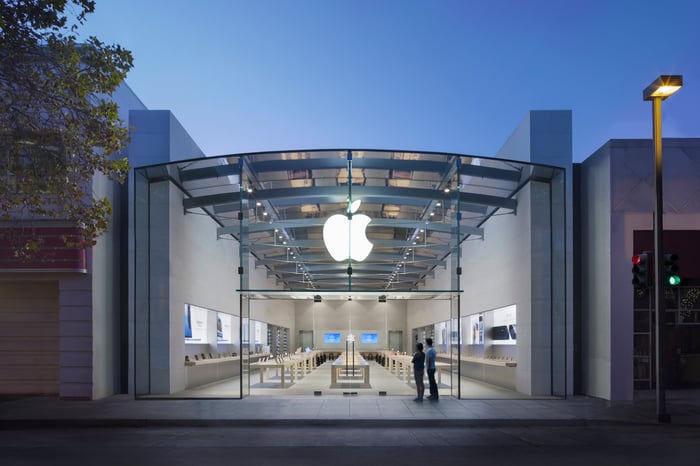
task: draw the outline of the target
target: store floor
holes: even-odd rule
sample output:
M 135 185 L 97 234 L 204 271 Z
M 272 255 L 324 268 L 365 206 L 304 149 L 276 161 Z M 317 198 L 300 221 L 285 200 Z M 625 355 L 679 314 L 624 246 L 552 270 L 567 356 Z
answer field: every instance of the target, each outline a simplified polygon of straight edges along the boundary
M 415 385 L 407 383 L 405 379 L 399 378 L 374 361 L 370 361 L 370 388 L 357 388 L 350 384 L 341 388 L 331 388 L 331 363 L 327 362 L 319 366 L 301 378 L 295 378 L 294 383 L 289 383 L 289 373 L 285 378 L 285 388 L 280 388 L 280 378 L 269 372 L 272 376 L 266 376 L 260 384 L 259 371 L 253 371 L 250 376 L 250 396 L 288 396 L 292 395 L 309 396 L 320 394 L 324 396 L 416 396 Z M 544 397 L 533 397 L 514 391 L 466 377 L 461 377 L 462 399 L 525 399 L 536 398 L 541 399 Z M 235 377 L 172 394 L 171 397 L 182 398 L 217 398 L 238 397 L 240 390 L 240 377 Z M 438 388 L 441 396 L 451 396 L 451 375 L 447 371 L 443 375 Z M 426 397 L 428 394 L 428 384 L 426 379 Z

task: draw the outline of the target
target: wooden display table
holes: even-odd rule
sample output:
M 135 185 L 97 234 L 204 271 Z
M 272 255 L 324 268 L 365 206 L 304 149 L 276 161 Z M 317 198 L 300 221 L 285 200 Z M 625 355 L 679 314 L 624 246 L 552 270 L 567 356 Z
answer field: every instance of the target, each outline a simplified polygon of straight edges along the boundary
M 441 382 L 441 377 L 443 372 L 451 372 L 451 364 L 442 362 L 435 362 L 436 367 L 437 379 L 437 383 L 440 384 Z M 414 384 L 415 380 L 412 374 L 406 377 L 409 384 Z M 424 372 L 424 377 L 427 381 L 427 369 Z
M 331 364 L 331 388 L 342 386 L 345 383 L 353 383 L 347 378 L 354 377 L 357 370 L 361 373 L 363 385 L 369 386 L 370 368 L 369 363 L 358 353 L 351 354 L 343 353 Z M 343 377 L 343 373 L 347 374 Z
M 383 352 L 385 363 L 385 367 L 393 374 L 402 379 L 404 379 L 410 383 L 414 383 L 414 374 L 412 364 L 413 355 L 398 354 L 388 351 Z M 437 382 L 441 383 L 442 372 L 449 372 L 451 369 L 451 364 L 443 362 L 436 361 Z
M 276 373 L 280 378 L 280 388 L 285 388 L 286 373 L 289 372 L 289 377 L 290 383 L 294 383 L 295 375 L 302 377 L 307 373 L 307 368 L 311 367 L 309 362 L 312 358 L 310 354 L 304 353 L 291 356 L 279 357 L 265 361 L 262 361 L 250 364 L 250 369 L 259 369 L 260 373 L 260 383 L 264 383 L 265 374 L 271 369 L 275 369 Z

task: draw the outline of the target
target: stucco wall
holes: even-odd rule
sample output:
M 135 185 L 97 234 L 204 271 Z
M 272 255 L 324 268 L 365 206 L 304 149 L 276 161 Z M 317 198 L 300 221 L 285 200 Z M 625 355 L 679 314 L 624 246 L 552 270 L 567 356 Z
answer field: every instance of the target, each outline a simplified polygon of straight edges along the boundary
M 92 336 L 94 341 L 100 343 L 93 346 L 92 363 L 93 367 L 92 382 L 92 398 L 100 398 L 120 392 L 120 335 L 122 331 L 120 315 L 126 303 L 120 293 L 121 270 L 127 265 L 122 263 L 121 242 L 121 230 L 117 220 L 113 221 L 108 230 L 100 237 L 91 254 L 92 270 Z M 115 219 L 120 218 L 122 209 L 120 192 L 121 186 L 103 176 L 96 176 L 93 182 L 93 190 L 97 196 L 108 197 L 113 206 Z
M 110 201 L 113 210 L 108 230 L 99 238 L 89 255 L 89 278 L 65 277 L 60 280 L 66 311 L 61 313 L 71 317 L 63 319 L 66 330 L 64 350 L 61 359 L 62 368 L 61 397 L 76 397 L 101 398 L 121 392 L 121 365 L 126 363 L 122 358 L 122 337 L 129 330 L 122 326 L 121 314 L 126 311 L 127 297 L 122 295 L 122 271 L 127 265 L 123 260 L 127 252 L 123 250 L 122 223 L 126 218 L 127 205 L 122 205 L 122 193 L 127 187 L 98 174 L 93 179 L 91 190 L 96 198 L 106 197 Z M 146 110 L 145 106 L 125 82 L 121 84 L 111 97 L 119 106 L 119 116 L 125 124 L 129 124 L 129 113 L 133 110 Z M 74 311 L 77 306 L 91 308 L 91 312 L 83 314 L 84 331 L 68 330 L 68 326 L 75 326 L 78 322 Z M 78 351 L 77 338 L 84 342 L 82 351 Z M 76 293 L 81 293 L 81 298 L 77 300 Z M 127 150 L 120 156 L 128 156 Z

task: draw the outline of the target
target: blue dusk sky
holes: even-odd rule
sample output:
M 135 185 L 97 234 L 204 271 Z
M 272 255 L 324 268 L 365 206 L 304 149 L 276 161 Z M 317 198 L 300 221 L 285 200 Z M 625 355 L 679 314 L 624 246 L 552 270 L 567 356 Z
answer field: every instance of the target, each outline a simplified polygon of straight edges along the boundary
M 126 81 L 149 109 L 170 109 L 207 156 L 257 151 L 354 147 L 414 151 L 440 151 L 493 157 L 530 110 L 569 109 L 573 112 L 573 160 L 579 163 L 611 138 L 651 138 L 651 103 L 642 100 L 642 90 L 661 74 L 683 74 L 684 88 L 663 103 L 663 137 L 700 137 L 700 0 L 348 0 L 97 0 L 96 11 L 79 31 L 82 36 L 95 35 L 104 42 L 120 44 L 134 53 L 134 66 Z

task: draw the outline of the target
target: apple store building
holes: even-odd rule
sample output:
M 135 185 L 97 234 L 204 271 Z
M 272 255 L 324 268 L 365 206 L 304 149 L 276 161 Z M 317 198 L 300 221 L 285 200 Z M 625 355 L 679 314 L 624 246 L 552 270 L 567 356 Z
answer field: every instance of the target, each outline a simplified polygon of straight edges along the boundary
M 240 154 L 184 160 L 137 168 L 131 181 L 130 302 L 131 385 L 136 397 L 227 398 L 289 395 L 322 396 L 408 396 L 416 394 L 412 357 L 418 343 L 431 343 L 437 354 L 435 378 L 440 396 L 463 398 L 566 397 L 569 347 L 567 313 L 567 182 L 565 169 L 550 165 L 449 153 L 340 149 Z

